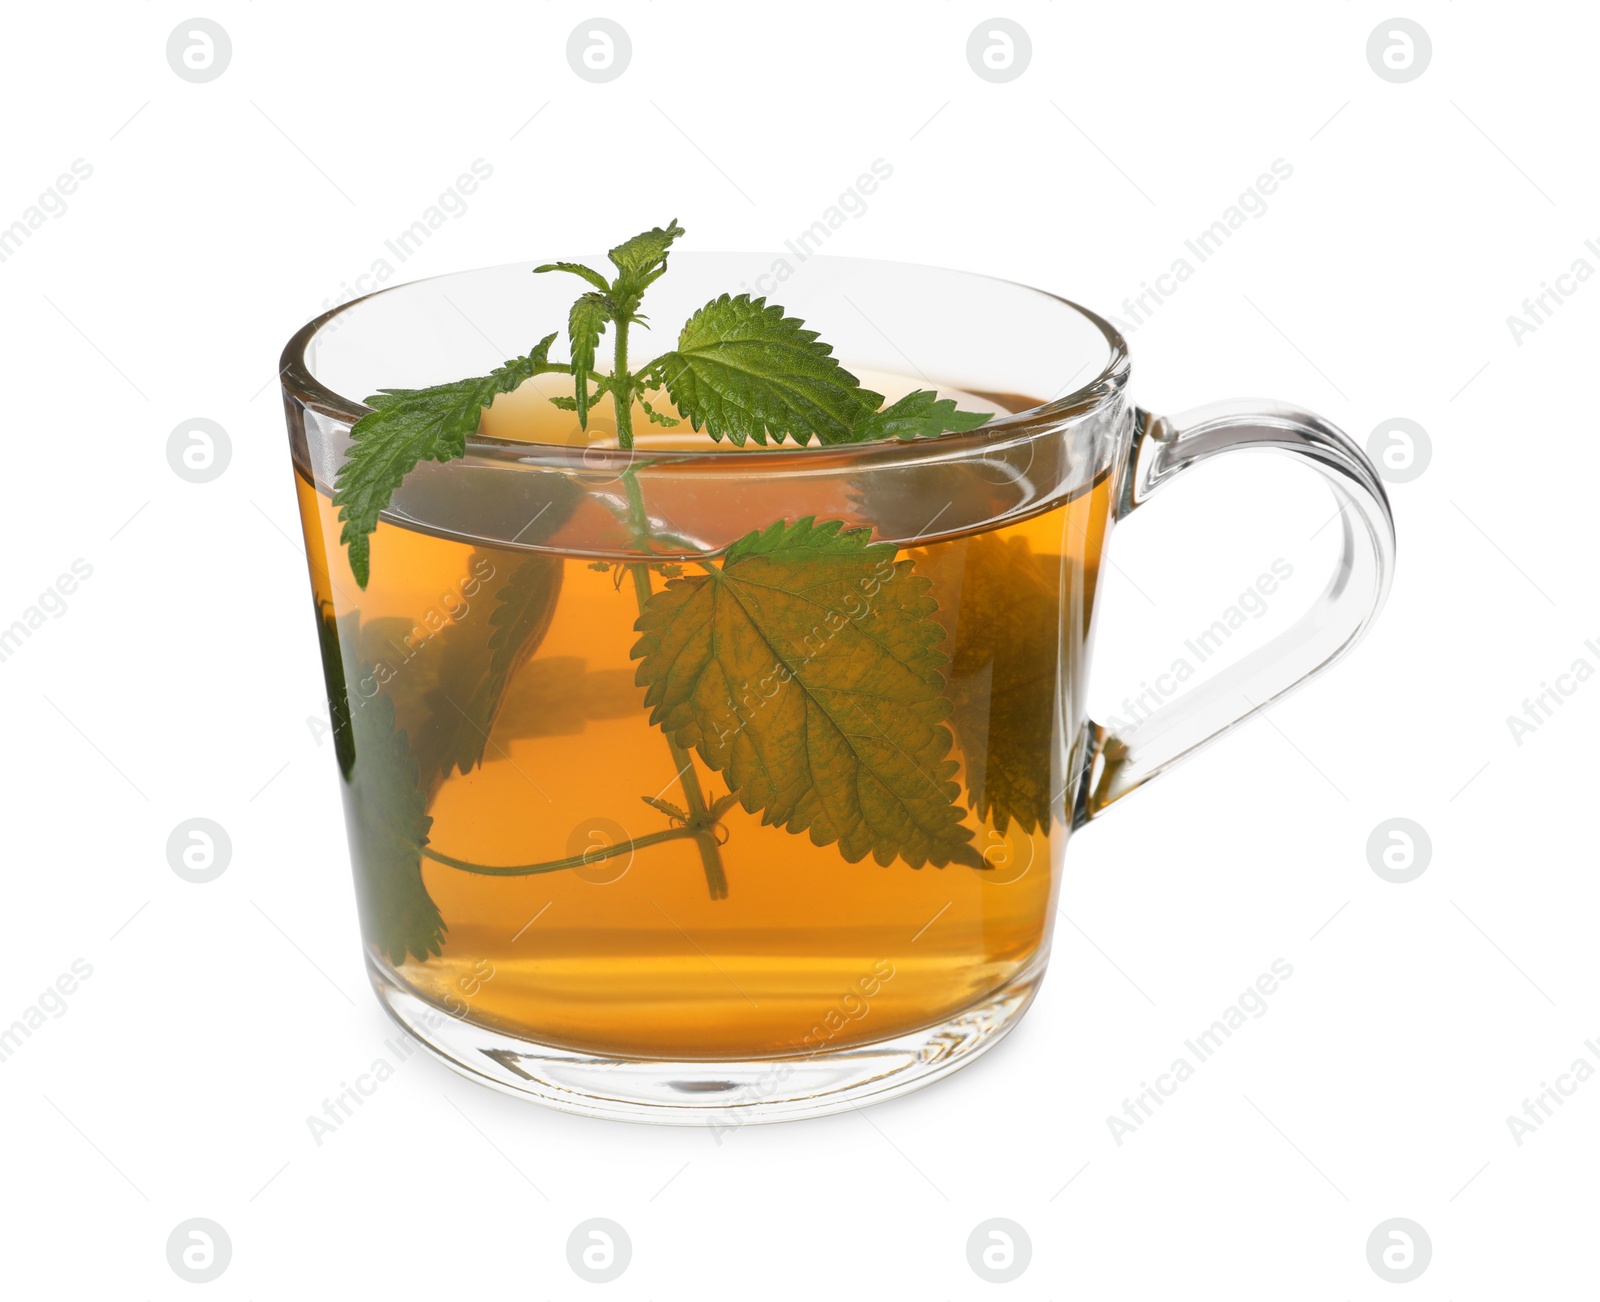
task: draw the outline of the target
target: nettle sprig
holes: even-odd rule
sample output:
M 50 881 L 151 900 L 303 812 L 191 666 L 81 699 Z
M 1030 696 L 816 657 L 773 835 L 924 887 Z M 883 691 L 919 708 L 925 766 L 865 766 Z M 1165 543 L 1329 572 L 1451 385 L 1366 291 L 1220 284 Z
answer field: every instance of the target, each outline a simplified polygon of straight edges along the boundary
M 560 564 L 533 553 L 495 595 L 494 633 L 481 649 L 467 630 L 449 630 L 439 664 L 475 683 L 471 744 L 435 755 L 407 739 L 438 730 L 423 706 L 356 711 L 357 803 L 372 812 L 357 819 L 357 870 L 370 939 L 395 962 L 440 953 L 445 926 L 421 879 L 420 860 L 501 878 L 557 871 L 676 838 L 696 841 L 712 899 L 727 896 L 721 817 L 734 806 L 857 861 L 986 867 L 960 805 L 945 646 L 970 659 L 975 651 L 952 639 L 956 612 L 893 543 L 872 540 L 871 530 L 807 516 L 756 530 L 686 574 L 678 562 L 628 561 L 615 574 L 631 578 L 639 611 L 631 653 L 651 724 L 662 730 L 684 803 L 640 797 L 670 825 L 580 857 L 509 866 L 475 865 L 431 847 L 427 801 L 440 782 L 480 761 L 509 678 L 536 650 L 552 620 L 561 587 Z M 919 389 L 889 405 L 842 366 L 817 333 L 763 298 L 723 293 L 688 318 L 673 348 L 630 370 L 629 336 L 649 287 L 667 271 L 669 251 L 684 230 L 672 221 L 611 248 L 612 276 L 577 262 L 551 262 L 534 270 L 572 274 L 588 284 L 567 313 L 567 362 L 549 360 L 556 333 L 488 375 L 424 389 L 381 389 L 357 424 L 333 493 L 354 578 L 365 589 L 371 575 L 371 536 L 395 491 L 417 463 L 459 459 L 493 399 L 546 372 L 570 375 L 573 391 L 548 399 L 587 426 L 591 410 L 609 398 L 620 448 L 632 449 L 634 405 L 658 425 L 690 427 L 736 445 L 843 445 L 972 430 L 991 418 Z M 1030 776 L 1025 800 L 1010 801 L 976 750 L 957 716 L 968 758 L 969 806 L 1004 829 L 1007 810 L 1031 829 L 1048 774 Z M 623 470 L 628 527 L 642 553 L 662 539 L 653 533 L 635 465 Z M 706 796 L 693 756 L 728 783 L 727 795 Z M 599 372 L 597 358 L 609 335 L 612 369 Z M 363 778 L 359 756 L 379 751 Z
M 574 394 L 551 399 L 557 406 L 574 411 L 585 430 L 590 410 L 606 395 L 613 401 L 619 447 L 633 448 L 632 408 L 636 399 L 653 422 L 672 427 L 678 421 L 653 407 L 648 396 L 663 391 L 692 429 L 735 444 L 848 444 L 891 438 L 908 439 L 974 429 L 989 419 L 989 414 L 965 412 L 931 390 L 916 390 L 885 408 L 883 395 L 862 387 L 815 332 L 763 298 L 725 294 L 705 304 L 684 324 L 676 346 L 635 371 L 628 370 L 628 327 L 648 324 L 639 311 L 646 290 L 667 271 L 669 249 L 685 231 L 674 222 L 642 233 L 609 250 L 613 277 L 576 262 L 542 264 L 535 273 L 566 272 L 592 286 L 574 301 L 567 320 L 568 363 L 548 358 L 557 334 L 546 335 L 526 356 L 511 359 L 488 375 L 423 389 L 385 389 L 366 400 L 372 408 L 352 429 L 352 444 L 336 477 L 334 497 L 352 570 L 363 589 L 370 578 L 370 535 L 404 477 L 423 460 L 446 462 L 461 458 L 486 406 L 540 373 L 571 374 Z M 614 339 L 614 363 L 610 374 L 596 373 L 597 351 L 608 328 Z

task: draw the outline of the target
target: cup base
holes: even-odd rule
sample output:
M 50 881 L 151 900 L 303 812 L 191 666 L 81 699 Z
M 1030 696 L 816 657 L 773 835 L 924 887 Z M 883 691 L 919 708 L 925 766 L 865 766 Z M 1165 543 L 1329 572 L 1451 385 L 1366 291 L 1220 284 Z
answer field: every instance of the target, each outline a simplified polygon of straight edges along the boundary
M 819 1117 L 894 1098 L 921 1088 L 970 1063 L 997 1044 L 1015 1025 L 1035 996 L 1045 966 L 1041 954 L 1004 987 L 943 1023 L 882 1041 L 830 1051 L 763 1059 L 674 1061 L 593 1055 L 550 1046 L 456 1018 L 399 985 L 382 967 L 368 960 L 369 974 L 378 997 L 391 1016 L 436 1058 L 473 1081 L 565 1111 L 610 1120 L 734 1129 L 740 1126 Z

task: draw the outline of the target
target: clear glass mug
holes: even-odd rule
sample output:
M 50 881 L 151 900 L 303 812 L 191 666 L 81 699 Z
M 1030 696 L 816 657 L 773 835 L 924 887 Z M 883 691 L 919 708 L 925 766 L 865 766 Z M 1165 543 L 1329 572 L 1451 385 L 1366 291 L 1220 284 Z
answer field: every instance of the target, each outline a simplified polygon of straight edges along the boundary
M 633 366 L 672 345 L 678 323 L 723 291 L 767 294 L 830 341 L 842 363 L 889 399 L 929 387 L 996 415 L 975 432 L 838 447 L 733 447 L 638 416 L 634 449 L 619 451 L 607 397 L 584 430 L 548 401 L 570 378 L 543 375 L 494 402 L 462 461 L 417 466 L 373 535 L 371 583 L 357 587 L 342 549 L 330 489 L 367 394 L 484 374 L 564 322 L 574 286 L 517 264 L 402 285 L 343 305 L 305 326 L 285 348 L 283 388 L 369 969 L 380 1002 L 431 1051 L 463 1075 L 563 1109 L 612 1118 L 721 1126 L 824 1114 L 925 1086 L 991 1048 L 1024 1013 L 1042 977 L 1070 833 L 1147 780 L 1325 668 L 1358 640 L 1386 596 L 1394 551 L 1393 519 L 1374 467 L 1342 433 L 1315 415 L 1273 405 L 1231 403 L 1160 419 L 1128 404 L 1129 357 L 1119 332 L 1095 314 L 1046 292 L 969 273 L 846 259 L 676 253 L 646 306 L 658 333 L 635 329 Z M 1342 556 L 1316 606 L 1275 640 L 1120 733 L 1096 725 L 1084 708 L 1098 574 L 1112 526 L 1189 467 L 1227 451 L 1287 452 L 1324 477 L 1341 509 Z

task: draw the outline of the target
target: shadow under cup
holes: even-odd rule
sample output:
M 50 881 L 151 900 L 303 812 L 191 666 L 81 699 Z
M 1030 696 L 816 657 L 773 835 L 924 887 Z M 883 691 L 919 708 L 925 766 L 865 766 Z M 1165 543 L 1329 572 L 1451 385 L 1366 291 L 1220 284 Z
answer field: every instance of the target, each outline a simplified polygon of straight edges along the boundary
M 462 460 L 418 465 L 373 534 L 369 585 L 355 583 L 330 495 L 365 394 L 482 375 L 564 321 L 576 282 L 517 264 L 417 282 L 360 299 L 312 322 L 287 345 L 283 371 L 287 414 L 368 965 L 383 1006 L 440 1059 L 473 1078 L 572 1111 L 616 1118 L 724 1126 L 816 1115 L 898 1095 L 944 1075 L 994 1045 L 1023 1013 L 1041 979 L 1067 836 L 1138 766 L 1085 717 L 1084 692 L 1098 568 L 1110 525 L 1158 463 L 1129 456 L 1147 429 L 1124 404 L 1127 357 L 1118 333 L 1090 313 L 1041 291 L 963 273 L 853 260 L 678 254 L 645 303 L 654 331 L 634 328 L 631 367 L 674 345 L 678 323 L 722 292 L 766 293 L 821 334 L 851 371 L 890 400 L 932 388 L 994 418 L 972 433 L 839 447 L 737 449 L 635 412 L 636 446 L 619 450 L 608 397 L 584 429 L 549 401 L 571 377 L 543 375 L 494 403 Z

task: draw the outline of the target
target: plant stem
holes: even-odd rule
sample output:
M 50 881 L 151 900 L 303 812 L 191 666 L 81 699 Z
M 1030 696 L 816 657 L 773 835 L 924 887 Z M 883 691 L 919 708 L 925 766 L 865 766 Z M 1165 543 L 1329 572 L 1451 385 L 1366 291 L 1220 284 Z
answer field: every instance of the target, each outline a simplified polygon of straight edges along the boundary
M 700 854 L 711 899 L 727 898 L 728 887 L 718 843 L 692 756 L 664 732 Z M 616 321 L 612 395 L 619 447 L 627 451 L 633 448 L 632 415 L 633 386 L 627 367 L 627 320 Z M 630 465 L 622 474 L 628 498 L 630 522 L 636 542 L 642 544 L 649 538 L 649 522 L 634 467 Z M 648 563 L 629 564 L 639 608 L 641 616 L 652 594 Z
M 619 447 L 624 450 L 631 450 L 633 446 L 632 419 L 632 387 L 627 366 L 627 339 L 629 323 L 624 319 L 615 323 L 614 356 L 611 394 L 613 402 Z
M 727 898 L 728 890 L 718 842 L 710 825 L 711 819 L 692 757 L 669 736 L 665 736 L 685 799 L 685 806 L 691 821 L 691 829 L 699 828 L 695 833 L 711 898 L 716 899 Z M 651 595 L 650 580 L 646 564 L 628 566 L 632 574 L 639 607 L 642 612 Z
M 581 854 L 559 860 L 513 866 L 494 866 L 477 864 L 440 853 L 426 846 L 420 848 L 424 857 L 456 869 L 480 875 L 499 877 L 526 876 L 582 867 L 650 845 L 698 835 L 693 829 L 685 826 L 676 826 L 609 846 L 592 848 Z

